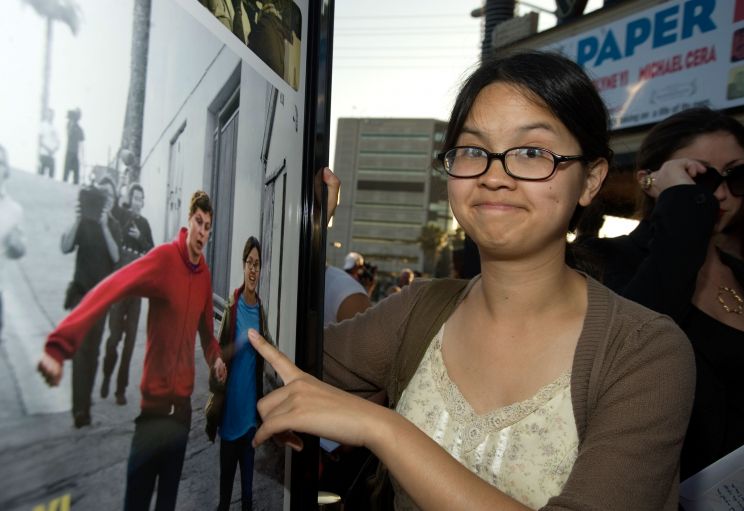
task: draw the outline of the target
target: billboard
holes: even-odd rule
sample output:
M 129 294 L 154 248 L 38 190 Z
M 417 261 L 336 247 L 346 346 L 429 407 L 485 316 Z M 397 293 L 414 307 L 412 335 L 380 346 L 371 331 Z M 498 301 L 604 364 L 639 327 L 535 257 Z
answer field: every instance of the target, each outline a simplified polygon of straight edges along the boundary
M 708 106 L 716 110 L 744 105 L 744 4 L 741 0 L 675 0 L 665 2 L 561 41 L 548 48 L 560 51 L 580 64 L 592 77 L 610 111 L 613 129 L 627 128 L 656 122 L 686 108 L 698 106 Z
M 156 487 L 145 490 L 155 502 L 175 476 L 176 509 L 215 509 L 220 501 L 221 441 L 211 442 L 204 409 L 210 395 L 211 335 L 204 339 L 207 314 L 201 309 L 194 315 L 191 300 L 211 304 L 212 335 L 219 338 L 221 322 L 237 289 L 248 280 L 243 251 L 250 236 L 260 240 L 261 256 L 256 289 L 261 304 L 261 327 L 298 365 L 311 372 L 320 341 L 320 327 L 315 325 L 321 285 L 312 275 L 322 274 L 324 260 L 316 170 L 327 162 L 330 0 L 18 0 L 6 4 L 0 22 L 4 51 L 0 55 L 4 79 L 0 85 L 0 208 L 9 221 L 0 229 L 0 510 L 122 509 L 143 443 L 164 444 L 141 428 L 159 408 L 151 406 L 153 385 L 179 387 L 164 414 L 185 424 L 183 461 L 176 472 L 169 454 Z M 269 442 L 256 450 L 252 469 L 253 509 L 305 509 L 312 482 L 312 443 L 303 458 Z M 117 296 L 89 329 L 84 340 L 65 354 L 58 387 L 48 388 L 36 369 L 49 335 L 73 309 L 93 314 L 99 307 L 85 296 Z M 185 260 L 131 276 L 172 247 L 191 255 L 193 209 L 189 203 L 197 190 L 209 194 L 212 209 L 205 239 L 192 245 L 205 258 L 190 269 Z M 208 268 L 207 292 L 192 287 L 191 272 Z M 242 500 L 238 468 L 227 503 L 238 509 Z M 163 344 L 163 331 L 187 337 L 192 347 Z M 279 383 L 268 374 L 259 382 L 268 390 Z M 178 281 L 183 261 L 189 279 Z

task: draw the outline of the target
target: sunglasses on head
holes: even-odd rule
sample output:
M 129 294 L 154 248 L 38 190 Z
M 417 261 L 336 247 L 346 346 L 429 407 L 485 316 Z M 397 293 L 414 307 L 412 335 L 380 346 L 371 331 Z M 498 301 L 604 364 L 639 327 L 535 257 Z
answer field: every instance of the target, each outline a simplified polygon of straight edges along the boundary
M 724 174 L 720 174 L 714 167 L 707 167 L 705 172 L 694 177 L 694 182 L 713 192 L 725 181 L 731 194 L 737 196 L 744 196 L 744 164 L 729 168 Z

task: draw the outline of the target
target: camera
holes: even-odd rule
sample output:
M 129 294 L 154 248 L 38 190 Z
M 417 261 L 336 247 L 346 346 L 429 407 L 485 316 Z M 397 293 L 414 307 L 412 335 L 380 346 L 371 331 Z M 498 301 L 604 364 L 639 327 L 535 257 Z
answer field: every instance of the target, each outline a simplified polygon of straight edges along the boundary
M 377 266 L 371 264 L 366 261 L 363 266 L 359 271 L 358 275 L 359 281 L 365 288 L 369 288 L 369 286 L 373 285 L 375 281 L 377 272 Z
M 78 197 L 80 208 L 80 213 L 82 218 L 99 221 L 106 201 L 106 193 L 94 186 L 89 186 L 80 190 Z

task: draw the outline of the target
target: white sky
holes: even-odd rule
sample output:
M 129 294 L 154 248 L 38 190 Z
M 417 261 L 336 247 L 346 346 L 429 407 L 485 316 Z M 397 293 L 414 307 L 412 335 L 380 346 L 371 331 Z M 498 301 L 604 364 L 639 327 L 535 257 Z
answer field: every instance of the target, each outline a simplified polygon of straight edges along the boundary
M 484 3 L 480 0 L 377 0 L 373 2 L 354 0 L 336 0 L 331 112 L 331 159 L 333 159 L 336 124 L 339 117 L 423 117 L 447 120 L 460 83 L 479 61 L 482 19 L 470 17 L 470 12 Z M 539 29 L 543 30 L 555 25 L 555 17 L 545 13 L 539 13 Z M 554 11 L 556 6 L 554 0 L 530 0 L 529 3 Z M 585 13 L 602 6 L 602 0 L 590 0 Z M 518 15 L 533 10 L 518 4 Z
M 331 159 L 335 148 L 335 130 L 338 117 L 422 117 L 446 120 L 459 84 L 479 59 L 482 20 L 470 17 L 471 10 L 482 5 L 482 0 L 335 0 L 335 20 L 332 106 Z M 65 141 L 65 112 L 79 106 L 83 114 L 81 123 L 86 135 L 86 164 L 105 164 L 115 153 L 120 142 L 128 81 L 132 5 L 131 0 L 77 0 L 83 12 L 82 26 L 75 37 L 65 25 L 55 24 L 50 104 L 56 111 L 55 123 L 63 145 Z M 0 144 L 7 146 L 12 166 L 35 172 L 36 165 L 36 140 L 39 122 L 44 32 L 44 21 L 22 0 L 5 0 L 0 25 L 0 81 Z M 554 25 L 554 17 L 540 13 L 540 29 Z M 529 0 L 533 4 L 554 10 L 554 0 Z M 601 6 L 601 0 L 590 0 L 587 12 Z M 57 158 L 59 168 L 64 148 L 60 148 Z M 530 10 L 521 5 L 518 14 Z
M 80 107 L 82 114 L 81 124 L 85 133 L 85 158 L 88 163 L 105 164 L 116 151 L 120 145 L 129 76 L 130 42 L 132 11 L 132 1 L 112 0 L 78 0 L 83 12 L 81 28 L 74 37 L 68 27 L 59 23 L 54 26 L 50 105 L 55 111 L 55 123 L 62 145 L 57 154 L 57 176 L 60 175 L 66 137 L 65 133 L 66 111 Z M 37 136 L 39 127 L 45 24 L 32 8 L 21 0 L 3 0 L 3 14 L 0 18 L 0 118 L 0 143 L 8 149 L 11 166 L 35 172 L 36 164 Z

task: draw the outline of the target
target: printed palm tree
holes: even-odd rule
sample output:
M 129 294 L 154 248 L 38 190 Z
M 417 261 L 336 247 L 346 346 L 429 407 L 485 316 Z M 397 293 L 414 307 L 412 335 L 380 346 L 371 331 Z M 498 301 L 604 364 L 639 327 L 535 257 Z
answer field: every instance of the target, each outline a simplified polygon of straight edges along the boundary
M 127 151 L 131 161 L 124 161 L 129 170 L 128 179 L 130 183 L 139 181 L 140 173 L 145 98 L 151 12 L 151 0 L 135 0 L 134 4 L 131 49 L 131 62 L 130 79 L 121 145 L 121 152 Z
M 79 30 L 81 9 L 75 0 L 22 0 L 29 5 L 42 17 L 46 20 L 45 52 L 44 57 L 41 110 L 42 114 L 49 108 L 49 94 L 51 74 L 51 62 L 54 22 L 61 22 L 67 25 L 75 36 Z
M 422 226 L 419 238 L 417 240 L 422 251 L 423 259 L 423 272 L 430 275 L 434 272 L 437 256 L 447 241 L 447 233 L 441 226 L 434 222 L 429 222 Z

